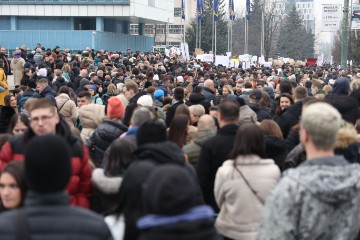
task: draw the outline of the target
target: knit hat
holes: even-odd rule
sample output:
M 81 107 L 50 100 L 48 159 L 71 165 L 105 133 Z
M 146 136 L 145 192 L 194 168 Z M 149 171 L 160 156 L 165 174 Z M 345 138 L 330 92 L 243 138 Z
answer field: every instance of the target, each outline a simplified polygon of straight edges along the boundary
M 173 164 L 165 164 L 158 167 L 151 172 L 145 184 L 143 194 L 145 208 L 149 213 L 159 215 L 177 215 L 185 212 L 193 207 L 203 204 L 202 202 L 200 190 L 196 185 L 194 176 L 191 176 L 188 170 L 184 167 Z
M 88 79 L 84 78 L 82 78 L 80 82 L 80 87 L 84 87 L 85 85 L 89 85 L 90 83 L 90 81 Z
M 89 91 L 90 89 L 96 92 L 97 90 L 97 89 L 96 85 L 89 85 Z
M 63 191 L 66 187 L 69 181 L 71 174 L 71 151 L 66 141 L 61 137 L 54 135 L 46 135 L 33 138 L 29 143 L 25 151 L 25 177 L 28 183 L 29 189 L 40 193 L 47 193 Z
M 154 98 L 157 100 L 161 100 L 164 96 L 164 91 L 160 89 L 159 89 L 155 91 L 154 94 Z
M 116 97 L 112 97 L 108 99 L 107 112 L 107 117 L 110 118 L 123 118 L 125 113 L 125 109 L 124 105 L 120 99 Z
M 37 75 L 37 76 L 42 77 L 46 77 L 47 76 L 47 72 L 46 68 L 42 68 L 38 70 Z
M 145 95 L 141 96 L 137 101 L 137 104 L 144 107 L 152 107 L 153 105 L 153 100 L 150 95 Z

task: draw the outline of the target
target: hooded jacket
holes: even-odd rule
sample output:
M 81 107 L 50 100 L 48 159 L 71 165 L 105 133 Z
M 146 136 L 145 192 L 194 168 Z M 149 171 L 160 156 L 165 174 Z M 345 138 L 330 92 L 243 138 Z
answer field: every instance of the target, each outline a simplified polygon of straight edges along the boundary
M 72 135 L 68 126 L 64 120 L 61 118 L 59 123 L 56 127 L 56 134 L 64 138 L 70 146 L 72 159 L 71 157 L 72 174 L 66 189 L 70 196 L 70 201 L 73 206 L 81 206 L 85 208 L 89 208 L 89 199 L 91 192 L 91 172 L 88 160 L 88 153 L 85 145 L 77 138 Z M 24 152 L 29 141 L 34 137 L 37 137 L 30 127 L 23 135 L 13 135 L 5 144 L 1 150 L 0 155 L 1 162 L 0 163 L 0 169 L 3 169 L 10 161 L 17 160 L 23 161 L 25 158 Z M 49 155 L 49 159 L 51 159 L 51 155 Z
M 55 97 L 56 97 L 56 93 L 50 86 L 46 86 L 40 94 L 41 97 L 44 98 L 48 99 L 52 102 L 53 102 L 55 106 L 56 102 Z
M 201 105 L 205 108 L 205 113 L 208 114 L 209 114 L 209 110 L 211 105 L 210 104 L 210 103 L 203 94 L 199 93 L 191 93 L 189 97 L 189 101 L 186 102 L 186 105 L 189 106 L 200 104 Z
M 94 104 L 88 104 L 78 109 L 79 117 L 81 124 L 82 128 L 81 133 L 81 138 L 84 143 L 85 143 L 87 138 L 91 136 L 94 131 L 102 121 L 104 119 L 105 115 L 105 107 L 104 105 Z
M 195 166 L 199 158 L 202 144 L 208 139 L 216 135 L 216 129 L 203 129 L 198 132 L 194 141 L 186 145 L 182 148 L 185 154 L 187 154 L 189 162 Z
M 257 239 L 260 240 L 264 239 L 268 240 L 309 239 L 354 239 L 357 235 L 360 229 L 359 223 L 360 219 L 360 164 L 350 164 L 342 157 L 336 156 L 334 157 L 320 158 L 309 160 L 298 167 L 284 172 L 284 176 L 269 198 L 266 205 Z

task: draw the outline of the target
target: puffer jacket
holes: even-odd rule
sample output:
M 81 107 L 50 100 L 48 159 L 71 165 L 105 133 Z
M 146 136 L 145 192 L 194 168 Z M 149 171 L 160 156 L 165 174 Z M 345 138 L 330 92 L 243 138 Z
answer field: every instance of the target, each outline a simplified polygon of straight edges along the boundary
M 72 135 L 68 126 L 62 118 L 56 128 L 56 133 L 66 139 L 72 151 L 71 154 L 72 175 L 68 184 L 66 190 L 70 195 L 70 203 L 75 206 L 80 206 L 85 208 L 89 208 L 89 199 L 91 192 L 91 172 L 88 160 L 88 152 L 86 146 L 77 138 Z M 10 162 L 14 160 L 24 161 L 25 157 L 24 153 L 28 142 L 34 137 L 36 136 L 30 127 L 23 135 L 12 136 L 5 144 L 1 150 L 0 155 L 1 162 L 0 163 L 0 169 L 2 169 Z
M 82 106 L 79 110 L 78 108 L 80 122 L 82 127 L 81 134 L 81 140 L 85 143 L 87 138 L 91 136 L 94 131 L 102 121 L 105 117 L 105 107 L 104 105 L 94 104 L 89 104 L 84 106 Z
M 190 164 L 196 165 L 197 162 L 199 158 L 202 144 L 208 139 L 216 135 L 216 129 L 203 129 L 198 132 L 194 141 L 184 146 L 182 149 L 187 156 Z
M 55 101 L 56 93 L 50 86 L 48 86 L 43 89 L 43 90 L 40 94 L 41 97 L 44 98 L 48 99 L 54 103 L 55 105 L 56 103 L 56 99 Z
M 291 169 L 285 172 L 283 177 L 267 201 L 260 228 L 257 239 L 262 240 L 315 239 L 355 239 L 360 229 L 359 223 L 360 219 L 360 164 L 351 164 L 339 155 L 334 157 L 328 157 L 312 159 L 302 164 L 297 169 Z
M 118 194 L 123 178 L 122 176 L 107 176 L 102 168 L 97 168 L 92 172 L 93 193 L 91 199 L 91 210 L 92 210 L 98 213 L 106 213 L 115 207 L 118 203 L 119 198 Z
M 25 200 L 25 206 L 22 211 L 25 211 L 26 215 L 25 221 L 29 222 L 28 227 L 29 233 L 27 237 L 33 240 L 47 239 L 58 240 L 66 239 L 89 240 L 110 240 L 112 239 L 110 231 L 102 217 L 90 211 L 83 209 L 73 207 L 69 205 L 68 195 L 62 192 L 47 194 L 41 194 L 33 192 L 29 192 Z M 16 224 L 18 216 L 18 211 L 9 211 L 0 215 L 0 233 L 1 239 L 12 240 L 16 240 L 17 231 Z
M 89 139 L 87 139 L 86 144 L 89 150 L 90 156 L 93 161 L 97 167 L 101 167 L 105 151 L 113 141 L 121 136 L 125 132 L 129 129 L 124 125 L 120 119 L 104 119 L 95 130 Z
M 272 119 L 271 109 L 266 107 L 261 106 L 256 104 L 253 104 L 249 103 L 248 106 L 255 112 L 257 117 L 257 121 L 261 122 L 263 120 L 268 119 Z
M 56 97 L 56 101 L 58 112 L 59 110 L 59 115 L 67 122 L 71 129 L 72 128 L 74 127 L 74 123 L 78 116 L 78 111 L 77 109 L 74 101 L 70 99 L 69 95 L 65 94 L 66 93 L 61 93 L 60 95 Z
M 258 156 L 254 155 L 237 156 L 236 163 L 236 168 L 242 173 L 243 177 L 240 174 L 234 167 L 234 160 L 226 160 L 218 170 L 216 175 L 214 191 L 216 201 L 220 209 L 215 225 L 219 233 L 229 238 L 239 240 L 255 240 L 260 223 L 265 201 L 280 179 L 280 171 L 272 159 L 262 159 Z M 256 195 L 251 189 L 255 190 Z

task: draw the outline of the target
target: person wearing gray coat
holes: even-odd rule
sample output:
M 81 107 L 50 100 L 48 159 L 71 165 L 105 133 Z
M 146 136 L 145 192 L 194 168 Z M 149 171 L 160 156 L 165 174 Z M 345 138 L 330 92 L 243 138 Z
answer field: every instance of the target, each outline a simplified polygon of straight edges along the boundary
M 300 140 L 306 151 L 306 161 L 296 168 L 285 171 L 283 177 L 267 201 L 257 238 L 259 240 L 320 239 L 328 240 L 355 239 L 359 232 L 360 228 L 360 165 L 356 163 L 351 164 L 342 156 L 335 156 L 334 149 L 338 131 L 343 121 L 339 112 L 331 106 L 325 103 L 315 103 L 306 107 L 303 111 L 300 129 Z

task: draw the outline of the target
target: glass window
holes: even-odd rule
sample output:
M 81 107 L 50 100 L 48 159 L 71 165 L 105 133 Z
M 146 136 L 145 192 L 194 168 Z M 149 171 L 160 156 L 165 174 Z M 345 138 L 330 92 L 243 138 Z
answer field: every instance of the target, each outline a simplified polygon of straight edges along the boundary
M 174 8 L 174 17 L 181 17 L 181 8 Z

